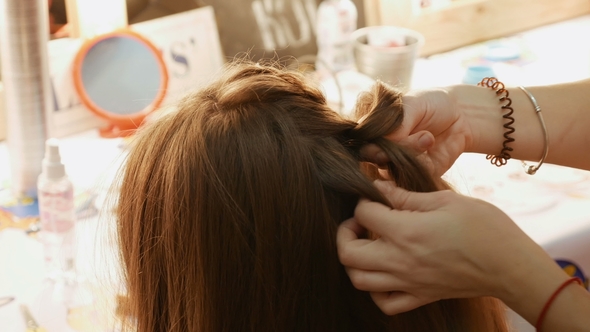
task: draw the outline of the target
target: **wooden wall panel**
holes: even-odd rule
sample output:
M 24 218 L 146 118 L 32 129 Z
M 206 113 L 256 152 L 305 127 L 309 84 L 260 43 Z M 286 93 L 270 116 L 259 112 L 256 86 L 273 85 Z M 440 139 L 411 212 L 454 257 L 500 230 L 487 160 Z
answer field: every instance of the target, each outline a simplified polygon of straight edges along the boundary
M 446 51 L 469 44 L 512 34 L 539 26 L 561 21 L 590 13 L 590 1 L 584 0 L 457 0 L 447 7 L 435 10 L 425 10 L 413 15 L 409 0 L 365 0 L 365 15 L 368 25 L 397 25 L 410 28 L 421 32 L 426 37 L 426 43 L 422 51 L 422 56 Z

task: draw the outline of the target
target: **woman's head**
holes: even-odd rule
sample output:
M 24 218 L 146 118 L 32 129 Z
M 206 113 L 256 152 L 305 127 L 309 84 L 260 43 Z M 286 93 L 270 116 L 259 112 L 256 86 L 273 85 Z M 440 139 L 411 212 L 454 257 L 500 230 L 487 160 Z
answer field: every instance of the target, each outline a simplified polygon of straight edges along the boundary
M 391 318 L 383 315 L 366 294 L 353 288 L 337 258 L 335 236 L 338 224 L 352 215 L 357 200 L 362 197 L 388 204 L 371 182 L 378 174 L 375 167 L 360 160 L 359 149 L 363 144 L 376 143 L 390 156 L 389 175 L 399 185 L 414 191 L 432 191 L 440 188 L 442 182 L 431 177 L 409 152 L 381 137 L 400 125 L 403 115 L 400 95 L 385 85 L 377 84 L 373 90 L 359 99 L 357 112 L 365 117 L 360 124 L 343 118 L 329 108 L 322 93 L 300 74 L 264 65 L 242 63 L 231 65 L 218 81 L 182 100 L 175 110 L 145 128 L 136 139 L 125 168 L 117 213 L 121 250 L 132 312 L 139 331 L 355 331 L 416 330 L 420 327 L 452 331 L 499 322 L 496 314 L 483 311 L 484 300 L 471 301 L 449 300 Z

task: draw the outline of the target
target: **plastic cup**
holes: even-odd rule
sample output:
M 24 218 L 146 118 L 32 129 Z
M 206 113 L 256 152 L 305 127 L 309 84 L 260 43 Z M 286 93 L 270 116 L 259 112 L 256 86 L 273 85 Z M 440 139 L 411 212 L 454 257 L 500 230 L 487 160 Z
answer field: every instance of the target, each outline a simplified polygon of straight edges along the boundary
M 356 30 L 352 35 L 356 65 L 358 71 L 374 79 L 383 81 L 400 89 L 405 92 L 411 88 L 412 77 L 414 65 L 419 53 L 420 49 L 424 43 L 424 37 L 416 31 L 404 28 L 392 26 L 372 26 Z M 405 41 L 405 45 L 401 44 Z

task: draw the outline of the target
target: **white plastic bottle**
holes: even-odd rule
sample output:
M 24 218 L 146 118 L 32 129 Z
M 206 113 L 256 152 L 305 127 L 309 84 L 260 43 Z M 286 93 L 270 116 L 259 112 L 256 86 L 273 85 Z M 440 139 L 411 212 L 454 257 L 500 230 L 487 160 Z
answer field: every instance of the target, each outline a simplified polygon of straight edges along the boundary
M 318 51 L 316 63 L 316 70 L 321 77 L 344 70 L 349 70 L 355 67 L 351 34 L 356 30 L 358 14 L 355 4 L 350 0 L 324 0 L 319 4 L 317 15 L 317 41 Z
M 51 279 L 60 279 L 73 271 L 73 262 L 74 258 L 72 241 L 75 218 L 73 191 L 73 186 L 66 174 L 64 165 L 61 161 L 59 149 L 59 140 L 50 138 L 46 143 L 45 157 L 42 162 L 42 172 L 38 179 L 37 187 L 41 227 L 40 237 L 44 247 L 47 275 Z

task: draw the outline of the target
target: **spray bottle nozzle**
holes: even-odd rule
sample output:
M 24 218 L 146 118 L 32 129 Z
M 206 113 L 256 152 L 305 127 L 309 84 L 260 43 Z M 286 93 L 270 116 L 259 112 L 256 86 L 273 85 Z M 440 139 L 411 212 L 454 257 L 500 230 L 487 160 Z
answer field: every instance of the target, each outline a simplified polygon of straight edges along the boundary
M 44 174 L 47 178 L 52 179 L 57 179 L 61 178 L 65 176 L 65 170 L 64 166 L 61 162 L 61 158 L 59 148 L 59 140 L 55 138 L 51 138 L 46 141 L 46 147 L 45 156 L 43 160 L 42 174 Z

